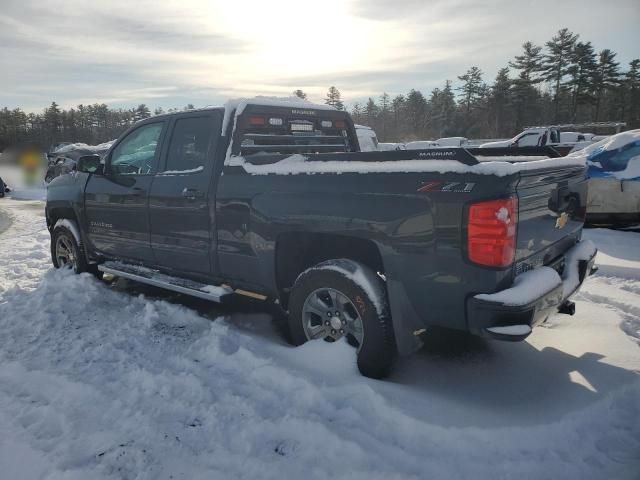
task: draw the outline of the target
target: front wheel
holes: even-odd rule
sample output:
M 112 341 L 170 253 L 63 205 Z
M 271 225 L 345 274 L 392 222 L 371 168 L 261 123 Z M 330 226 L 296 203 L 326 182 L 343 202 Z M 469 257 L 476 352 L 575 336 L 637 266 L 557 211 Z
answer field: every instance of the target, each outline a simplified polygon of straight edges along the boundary
M 89 272 L 101 279 L 102 274 L 95 265 L 87 263 L 83 244 L 78 242 L 69 227 L 64 225 L 56 225 L 53 230 L 51 236 L 51 250 L 52 262 L 55 268 L 62 269 L 70 269 L 77 273 Z
M 321 263 L 301 274 L 296 281 L 291 292 L 289 304 L 289 325 L 292 343 L 299 345 L 307 341 L 320 339 L 330 342 L 345 340 L 356 349 L 358 368 L 363 375 L 373 378 L 384 378 L 390 373 L 396 354 L 396 349 L 385 286 L 381 278 L 366 266 L 348 259 L 336 259 Z

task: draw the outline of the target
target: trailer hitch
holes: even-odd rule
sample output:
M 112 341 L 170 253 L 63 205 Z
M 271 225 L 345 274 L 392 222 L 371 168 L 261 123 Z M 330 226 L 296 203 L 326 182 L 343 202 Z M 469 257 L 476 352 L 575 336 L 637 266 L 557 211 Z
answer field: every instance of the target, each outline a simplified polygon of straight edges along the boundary
M 565 314 L 573 316 L 575 313 L 576 307 L 574 302 L 566 300 L 558 309 L 558 313 Z

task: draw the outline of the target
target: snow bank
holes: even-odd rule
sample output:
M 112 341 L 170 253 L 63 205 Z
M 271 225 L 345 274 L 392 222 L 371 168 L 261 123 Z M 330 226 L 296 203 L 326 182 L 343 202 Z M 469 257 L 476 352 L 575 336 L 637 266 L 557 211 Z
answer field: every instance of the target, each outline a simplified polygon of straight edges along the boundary
M 548 158 L 513 164 L 505 161 L 486 161 L 477 165 L 469 166 L 456 161 L 438 160 L 425 160 L 421 159 L 373 162 L 355 161 L 309 161 L 307 156 L 296 154 L 271 164 L 257 165 L 251 163 L 242 157 L 228 157 L 226 162 L 227 166 L 242 166 L 246 172 L 255 175 L 265 175 L 269 174 L 286 175 L 326 173 L 399 173 L 422 172 L 445 173 L 462 173 L 505 176 L 524 171 L 546 168 L 559 168 L 579 166 L 585 166 L 584 158 Z
M 0 437 L 0 470 L 6 478 L 141 479 L 283 479 L 348 478 L 352 480 L 495 478 L 552 479 L 635 479 L 640 468 L 640 378 L 640 351 L 616 326 L 626 316 L 637 315 L 631 307 L 614 307 L 608 297 L 638 306 L 640 282 L 605 284 L 602 276 L 582 292 L 576 317 L 564 317 L 557 328 L 536 330 L 524 344 L 485 342 L 459 356 L 447 349 L 422 352 L 401 365 L 395 377 L 384 383 L 359 377 L 352 349 L 342 342 L 330 345 L 320 341 L 292 349 L 284 344 L 265 315 L 250 315 L 196 302 L 171 303 L 172 293 L 158 299 L 156 289 L 122 288 L 122 281 L 111 285 L 89 276 L 50 270 L 49 237 L 42 218 L 26 210 L 14 210 L 14 224 L 0 236 Z M 624 249 L 625 256 L 638 254 Z

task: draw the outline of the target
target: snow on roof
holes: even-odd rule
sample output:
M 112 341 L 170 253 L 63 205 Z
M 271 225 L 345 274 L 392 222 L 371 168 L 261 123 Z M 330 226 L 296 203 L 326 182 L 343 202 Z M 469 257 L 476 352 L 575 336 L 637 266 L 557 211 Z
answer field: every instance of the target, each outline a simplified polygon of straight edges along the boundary
M 225 136 L 233 112 L 235 111 L 234 120 L 234 131 L 235 129 L 235 118 L 242 114 L 247 105 L 259 105 L 283 107 L 295 107 L 319 110 L 336 110 L 333 106 L 322 104 L 317 104 L 307 100 L 300 98 L 296 96 L 286 97 L 257 96 L 252 98 L 238 98 L 228 100 L 224 105 L 225 112 L 222 127 L 222 136 Z
M 623 132 L 607 137 L 580 150 L 569 154 L 570 157 L 579 157 L 587 159 L 591 158 L 594 155 L 602 151 L 616 150 L 631 142 L 640 140 L 640 129 L 636 129 Z
M 419 150 L 431 147 L 435 147 L 438 146 L 437 142 L 429 140 L 424 140 L 422 141 L 414 141 L 406 143 L 405 146 L 407 150 Z
M 107 142 L 102 143 L 98 145 L 89 145 L 85 143 L 76 143 L 65 145 L 60 148 L 55 150 L 54 153 L 67 153 L 79 149 L 91 151 L 101 151 L 109 149 L 116 140 L 115 139 Z

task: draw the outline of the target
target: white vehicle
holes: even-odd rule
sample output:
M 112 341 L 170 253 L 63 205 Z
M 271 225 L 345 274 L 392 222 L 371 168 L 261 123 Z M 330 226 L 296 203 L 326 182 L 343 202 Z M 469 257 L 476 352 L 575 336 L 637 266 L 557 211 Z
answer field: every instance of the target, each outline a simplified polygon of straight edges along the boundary
M 440 147 L 436 141 L 429 141 L 423 140 L 425 141 L 415 141 L 409 142 L 405 144 L 405 150 L 421 150 Z
M 359 145 L 362 152 L 377 151 L 378 149 L 378 140 L 375 131 L 370 127 L 356 124 L 355 127 Z
M 574 143 L 588 141 L 593 141 L 594 133 L 574 132 L 560 132 L 560 138 L 561 142 L 572 142 Z
M 556 125 L 532 127 L 527 127 L 524 131 L 512 138 L 507 140 L 497 141 L 481 144 L 479 148 L 514 148 L 536 146 L 552 146 L 562 155 L 567 155 L 568 153 L 578 151 L 593 143 L 595 135 L 588 133 L 584 133 L 572 131 L 560 131 L 569 128 L 615 128 L 618 133 L 626 124 L 622 122 L 597 122 L 593 123 Z
M 488 142 L 480 145 L 479 148 L 503 148 L 514 147 L 537 146 L 541 146 L 541 143 L 547 144 L 549 141 L 556 144 L 560 142 L 559 132 L 557 130 L 544 128 L 533 128 L 525 130 L 511 139 L 499 141 Z
M 404 144 L 400 143 L 378 143 L 378 150 L 381 151 L 388 151 L 405 150 L 405 148 Z
M 437 145 L 443 147 L 462 147 L 469 146 L 469 140 L 465 137 L 444 137 L 436 140 Z
M 592 224 L 616 226 L 640 225 L 640 129 L 619 133 L 593 144 L 578 152 L 570 154 L 571 157 L 585 157 L 588 167 L 589 185 L 587 203 L 587 222 Z

